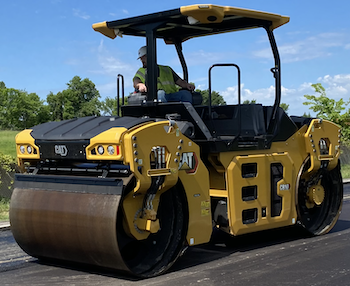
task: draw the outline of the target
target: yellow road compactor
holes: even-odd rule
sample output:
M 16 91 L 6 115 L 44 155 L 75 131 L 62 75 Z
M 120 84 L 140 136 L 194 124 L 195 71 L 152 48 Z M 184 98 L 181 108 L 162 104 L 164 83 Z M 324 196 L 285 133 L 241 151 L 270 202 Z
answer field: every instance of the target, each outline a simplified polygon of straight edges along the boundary
M 149 91 L 146 95 L 136 94 L 129 98 L 129 104 L 121 106 L 121 116 L 79 118 L 57 122 L 48 122 L 23 131 L 16 138 L 18 162 L 23 173 L 16 176 L 10 208 L 11 228 L 15 239 L 23 250 L 34 257 L 90 264 L 114 269 L 141 277 L 149 277 L 158 275 L 169 269 L 186 247 L 207 243 L 214 228 L 234 236 L 298 224 L 314 235 L 326 234 L 337 221 L 341 210 L 343 191 L 339 160 L 340 130 L 336 124 L 316 118 L 290 117 L 279 107 L 281 95 L 281 71 L 279 55 L 273 31 L 290 20 L 286 16 L 245 9 L 212 5 L 191 5 L 167 11 L 119 20 L 94 24 L 93 29 L 112 39 L 120 35 L 146 37 L 148 62 L 146 83 Z M 260 27 L 267 32 L 274 60 L 271 70 L 275 83 L 275 100 L 272 107 L 259 104 L 240 104 L 240 70 L 238 64 L 213 64 L 209 69 L 209 103 L 201 106 L 201 98 L 194 95 L 193 103 L 183 102 L 157 102 L 157 72 L 156 49 L 157 39 L 163 39 L 167 44 L 174 45 L 182 65 L 184 78 L 188 81 L 188 73 L 181 43 L 193 38 Z M 211 68 L 229 65 L 238 70 L 238 104 L 214 106 L 211 102 Z

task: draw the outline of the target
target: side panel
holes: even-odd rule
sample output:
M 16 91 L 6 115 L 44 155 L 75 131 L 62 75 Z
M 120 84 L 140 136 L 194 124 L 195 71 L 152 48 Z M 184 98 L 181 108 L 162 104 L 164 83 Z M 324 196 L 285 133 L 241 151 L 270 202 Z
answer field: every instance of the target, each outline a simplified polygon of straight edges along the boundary
M 243 156 L 238 156 L 232 161 L 227 170 L 228 206 L 230 213 L 229 217 L 230 223 L 231 233 L 237 235 L 277 227 L 293 224 L 297 221 L 297 215 L 295 207 L 295 199 L 294 192 L 296 180 L 296 171 L 293 162 L 288 153 L 280 154 L 279 153 Z M 276 186 L 272 186 L 271 171 L 278 162 L 283 168 L 283 173 L 282 178 L 278 181 Z M 281 209 L 279 215 L 274 214 L 274 209 L 272 203 L 273 189 L 277 190 L 276 197 L 280 197 Z
M 198 145 L 183 135 L 176 126 L 169 126 L 169 122 L 164 121 L 148 124 L 130 131 L 123 137 L 124 157 L 124 164 L 129 165 L 137 180 L 133 193 L 144 193 L 151 187 L 151 176 L 165 175 L 165 179 L 160 191 L 157 193 L 162 193 L 177 184 L 179 178 L 185 191 L 188 204 L 189 216 L 187 238 L 189 246 L 208 242 L 210 238 L 212 230 L 212 224 L 210 207 L 209 184 L 209 175 L 206 167 L 200 159 L 200 150 Z M 150 156 L 152 148 L 157 146 L 165 147 L 166 166 L 162 169 L 151 169 L 151 163 Z M 136 200 L 135 197 L 130 195 L 124 200 L 124 210 L 130 209 L 129 213 L 136 213 L 139 207 L 132 202 Z M 133 222 L 129 220 L 128 224 L 133 235 L 139 236 L 133 229 Z
M 270 149 L 263 152 L 259 150 L 235 152 L 224 152 L 216 154 L 210 161 L 217 171 L 225 170 L 225 189 L 217 189 L 212 186 L 210 192 L 214 201 L 219 200 L 223 202 L 227 209 L 226 214 L 227 228 L 225 224 L 217 226 L 233 235 L 237 235 L 289 225 L 296 223 L 297 217 L 295 202 L 295 197 L 297 185 L 297 176 L 304 160 L 309 156 L 306 151 L 304 134 L 308 127 L 304 126 L 299 130 L 285 142 L 276 142 L 272 144 Z
M 237 235 L 295 224 L 298 219 L 296 208 L 296 197 L 298 193 L 300 172 L 303 164 L 307 158 L 311 158 L 310 166 L 305 176 L 310 176 L 326 165 L 330 171 L 338 164 L 340 131 L 337 125 L 325 120 L 313 119 L 308 126 L 305 125 L 286 141 L 272 143 L 271 148 L 263 152 L 258 150 L 235 152 L 224 152 L 210 155 L 209 161 L 218 173 L 225 169 L 225 185 L 216 183 L 211 185 L 210 191 L 213 201 L 220 201 L 221 216 L 223 212 L 223 205 L 227 204 L 227 224 L 217 221 L 218 227 L 232 234 Z M 211 182 L 217 182 L 211 178 Z
M 195 171 L 182 169 L 179 170 L 179 177 L 185 189 L 189 208 L 189 222 L 187 237 L 187 241 L 189 245 L 193 245 L 207 243 L 210 239 L 212 232 L 212 222 L 209 189 L 209 175 L 206 167 L 200 158 L 200 151 L 198 146 L 186 138 L 184 138 L 183 147 L 184 152 L 191 154 L 193 153 L 195 166 Z M 183 164 L 182 160 L 187 160 L 185 159 L 181 159 L 179 164 Z M 181 157 L 185 158 L 186 154 Z

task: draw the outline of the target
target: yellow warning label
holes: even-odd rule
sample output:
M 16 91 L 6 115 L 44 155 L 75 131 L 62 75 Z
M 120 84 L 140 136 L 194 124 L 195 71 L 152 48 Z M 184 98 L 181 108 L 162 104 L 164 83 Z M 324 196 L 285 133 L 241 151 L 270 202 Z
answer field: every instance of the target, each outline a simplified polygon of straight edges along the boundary
M 209 208 L 210 206 L 210 202 L 208 201 L 201 201 L 201 208 Z
M 209 209 L 202 209 L 201 212 L 201 216 L 208 216 L 210 214 Z
M 206 200 L 208 201 L 201 201 L 201 216 L 206 216 L 210 215 L 210 201 Z

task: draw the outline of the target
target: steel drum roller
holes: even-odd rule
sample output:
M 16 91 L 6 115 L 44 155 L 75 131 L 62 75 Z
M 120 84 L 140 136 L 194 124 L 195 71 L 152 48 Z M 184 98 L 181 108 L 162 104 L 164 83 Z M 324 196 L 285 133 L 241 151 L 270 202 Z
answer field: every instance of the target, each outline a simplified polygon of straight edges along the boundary
M 16 187 L 12 196 L 10 210 L 10 217 L 11 227 L 14 237 L 23 250 L 34 257 L 44 257 L 85 263 L 127 271 L 128 267 L 124 263 L 118 248 L 116 229 L 117 216 L 121 195 L 86 193 L 34 188 L 24 188 Z
M 123 227 L 123 218 L 122 197 L 123 181 L 114 179 L 94 179 L 65 178 L 54 176 L 46 176 L 17 175 L 10 205 L 10 220 L 13 236 L 22 249 L 30 255 L 39 258 L 48 258 L 82 263 L 110 268 L 130 273 L 142 277 L 150 277 L 162 273 L 172 265 L 182 250 L 185 236 L 184 229 L 183 215 L 184 211 L 180 191 L 176 187 L 164 193 L 161 197 L 158 215 L 162 228 L 157 233 L 151 234 L 146 239 L 138 240 L 127 234 Z

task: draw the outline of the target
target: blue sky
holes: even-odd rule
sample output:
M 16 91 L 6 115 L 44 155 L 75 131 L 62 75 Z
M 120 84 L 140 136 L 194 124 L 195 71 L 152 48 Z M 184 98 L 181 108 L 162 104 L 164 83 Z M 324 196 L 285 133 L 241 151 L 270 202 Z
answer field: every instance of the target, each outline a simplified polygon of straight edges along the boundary
M 116 74 L 124 74 L 126 95 L 132 91 L 132 77 L 141 64 L 136 60 L 138 48 L 146 43 L 144 39 L 126 36 L 112 40 L 94 31 L 91 27 L 93 23 L 120 19 L 200 3 L 192 1 L 133 1 L 101 0 L 97 1 L 67 0 L 14 0 L 1 2 L 0 7 L 0 81 L 4 81 L 6 86 L 37 93 L 44 100 L 51 90 L 54 94 L 66 88 L 66 83 L 76 75 L 82 78 L 88 78 L 95 83 L 100 92 L 102 98 L 116 96 Z M 304 94 L 314 94 L 310 84 L 320 82 L 326 89 L 327 94 L 330 98 L 349 100 L 350 96 L 350 22 L 349 18 L 350 2 L 343 0 L 326 1 L 322 0 L 295 0 L 291 1 L 275 0 L 237 0 L 233 1 L 210 1 L 204 3 L 233 6 L 258 10 L 290 16 L 290 22 L 274 31 L 279 48 L 282 64 L 282 102 L 289 104 L 289 115 L 300 115 L 309 111 L 308 107 L 303 105 Z M 202 89 L 208 88 L 208 69 L 213 63 L 237 63 L 241 67 L 243 88 L 242 93 L 243 99 L 255 99 L 260 103 L 268 105 L 273 103 L 274 92 L 272 75 L 269 71 L 273 63 L 265 31 L 261 29 L 232 33 L 187 41 L 183 47 L 189 70 L 189 79 Z M 225 69 L 213 70 L 213 89 L 219 91 L 228 103 L 234 103 L 236 99 L 237 84 L 235 70 Z M 158 63 L 172 66 L 181 75 L 181 68 L 174 48 L 158 41 Z

